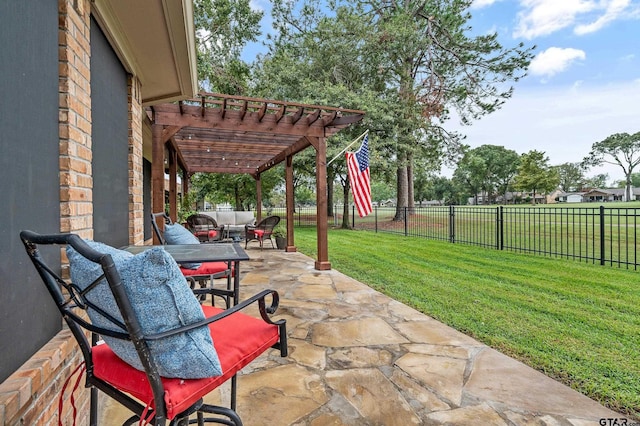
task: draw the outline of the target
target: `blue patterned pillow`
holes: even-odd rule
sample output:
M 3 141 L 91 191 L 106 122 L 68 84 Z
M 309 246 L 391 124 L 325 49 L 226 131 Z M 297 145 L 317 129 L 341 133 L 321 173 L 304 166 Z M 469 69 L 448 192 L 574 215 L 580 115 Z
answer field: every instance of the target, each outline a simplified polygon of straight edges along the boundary
M 188 230 L 181 225 L 176 223 L 172 224 L 165 224 L 164 237 L 167 244 L 201 244 L 198 238 Z M 201 263 L 182 263 L 181 266 L 188 269 L 198 269 L 201 265 Z
M 199 321 L 205 318 L 200 305 L 172 257 L 162 247 L 152 248 L 136 255 L 94 241 L 85 241 L 98 252 L 110 254 L 120 275 L 126 292 L 144 334 L 155 334 Z M 151 351 L 158 364 L 160 376 L 191 379 L 218 376 L 222 374 L 220 363 L 211 338 L 208 327 L 202 327 L 188 332 L 148 343 Z M 102 274 L 101 266 L 85 258 L 71 247 L 67 245 L 67 255 L 69 259 L 72 282 L 84 289 Z M 86 298 L 117 319 L 123 321 L 106 279 L 102 279 L 96 287 L 87 293 Z M 132 342 L 103 336 L 104 340 L 115 353 L 123 360 L 139 370 L 144 370 Z M 89 309 L 88 313 L 94 325 L 119 331 L 112 323 L 96 310 Z

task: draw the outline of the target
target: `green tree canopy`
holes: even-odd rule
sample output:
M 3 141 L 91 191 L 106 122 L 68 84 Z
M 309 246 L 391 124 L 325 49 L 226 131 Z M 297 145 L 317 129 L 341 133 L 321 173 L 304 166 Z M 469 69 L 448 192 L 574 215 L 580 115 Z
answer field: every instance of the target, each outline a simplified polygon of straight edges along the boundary
M 528 191 L 532 192 L 532 204 L 535 204 L 535 198 L 536 194 L 544 194 L 551 191 L 557 187 L 559 183 L 559 178 L 557 169 L 548 165 L 549 159 L 544 152 L 533 150 L 521 155 L 520 162 L 518 169 L 518 173 L 515 179 L 515 187 L 523 191 Z
M 584 182 L 583 188 L 587 189 L 602 188 L 606 188 L 609 180 L 609 175 L 605 173 L 603 174 L 599 174 L 586 178 Z M 622 187 L 626 186 L 624 181 Z
M 585 180 L 584 173 L 584 169 L 580 163 L 564 163 L 555 167 L 558 173 L 559 179 L 559 185 L 563 191 L 568 192 L 577 191 L 581 189 Z
M 585 167 L 601 165 L 603 163 L 617 165 L 623 170 L 626 182 L 626 188 L 625 193 L 627 201 L 631 201 L 631 176 L 634 170 L 640 163 L 640 132 L 632 134 L 624 133 L 617 133 L 612 135 L 601 141 L 593 143 L 590 153 L 582 160 Z
M 250 9 L 250 0 L 194 0 L 194 24 L 196 29 L 197 51 L 197 66 L 200 88 L 206 91 L 237 95 L 246 94 L 250 72 L 249 65 L 241 60 L 242 49 L 248 42 L 257 41 L 260 31 L 260 21 L 264 13 Z
M 499 146 L 486 144 L 467 151 L 460 161 L 454 174 L 460 182 L 464 182 L 475 196 L 479 189 L 486 193 L 486 202 L 491 203 L 498 194 L 505 195 L 516 174 L 520 158 L 517 152 Z
M 256 206 L 257 202 L 256 187 L 256 182 L 253 177 L 247 174 L 197 173 L 191 178 L 192 186 L 191 190 L 197 194 L 197 200 L 207 200 L 216 204 L 225 203 L 227 202 L 233 205 L 235 210 L 248 210 Z M 261 174 L 261 184 L 263 200 L 269 200 L 272 193 L 277 186 L 282 184 L 283 178 L 282 167 L 275 167 Z

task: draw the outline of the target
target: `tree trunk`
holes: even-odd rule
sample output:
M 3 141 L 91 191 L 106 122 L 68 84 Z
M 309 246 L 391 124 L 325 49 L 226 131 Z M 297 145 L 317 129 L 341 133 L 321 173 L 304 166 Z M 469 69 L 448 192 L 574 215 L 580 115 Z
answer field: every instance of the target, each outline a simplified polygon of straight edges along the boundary
M 631 173 L 630 173 L 626 175 L 626 179 L 625 192 L 626 200 L 627 202 L 632 201 L 631 192 L 631 183 L 632 185 Z
M 407 162 L 407 200 L 408 214 L 414 214 L 415 210 L 414 182 L 413 169 L 413 157 L 414 156 L 410 155 Z
M 393 221 L 404 221 L 404 211 L 408 204 L 408 188 L 407 169 L 405 161 L 400 161 L 397 170 L 397 195 L 396 212 Z
M 343 199 L 343 218 L 341 228 L 344 229 L 350 229 L 350 223 L 349 216 L 350 218 L 349 210 L 350 212 L 349 205 L 349 195 L 350 187 L 348 179 L 344 186 Z
M 334 217 L 333 205 L 334 187 L 334 181 L 335 175 L 332 175 L 334 174 L 328 172 L 327 187 L 327 216 L 330 217 Z
M 234 205 L 235 203 L 234 209 L 238 211 L 241 211 L 242 209 L 242 202 L 240 197 L 240 193 L 238 188 L 236 184 L 235 191 L 233 192 L 235 192 L 234 196 L 235 200 Z

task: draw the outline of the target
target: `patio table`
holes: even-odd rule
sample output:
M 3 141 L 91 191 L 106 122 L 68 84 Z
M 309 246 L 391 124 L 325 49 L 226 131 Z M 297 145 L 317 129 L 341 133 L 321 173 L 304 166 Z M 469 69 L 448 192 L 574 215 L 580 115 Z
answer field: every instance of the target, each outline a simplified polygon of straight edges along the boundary
M 245 261 L 250 259 L 246 252 L 241 247 L 238 243 L 221 243 L 217 244 L 201 244 L 153 245 L 134 245 L 123 247 L 123 249 L 133 254 L 136 254 L 153 247 L 162 247 L 179 263 L 222 262 L 226 262 L 231 269 L 233 263 L 233 289 L 230 288 L 231 284 L 228 280 L 227 290 L 233 291 L 233 299 L 234 305 L 238 303 L 239 299 L 240 269 L 240 262 Z

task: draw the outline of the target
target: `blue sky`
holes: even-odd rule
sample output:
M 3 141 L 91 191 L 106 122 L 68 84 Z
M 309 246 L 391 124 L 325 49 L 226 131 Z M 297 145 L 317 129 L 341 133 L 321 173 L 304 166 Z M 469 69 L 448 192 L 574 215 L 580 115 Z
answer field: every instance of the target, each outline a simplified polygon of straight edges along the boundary
M 510 47 L 520 42 L 537 46 L 527 77 L 516 83 L 513 97 L 498 111 L 468 126 L 461 126 L 455 118 L 444 126 L 467 135 L 466 144 L 475 147 L 485 144 L 501 145 L 522 154 L 533 149 L 545 152 L 553 165 L 569 162 L 579 162 L 590 150 L 592 144 L 618 132 L 634 133 L 640 131 L 640 0 L 475 0 L 471 10 L 473 31 L 479 34 L 497 31 L 503 46 Z M 587 176 L 608 172 L 611 181 L 623 178 L 622 170 L 617 166 L 606 165 L 588 170 Z M 264 0 L 252 0 L 252 7 L 265 11 L 263 31 L 270 31 L 269 2 Z M 251 60 L 255 58 L 256 46 L 250 46 L 244 59 Z M 450 175 L 451 171 L 443 169 L 443 174 Z

